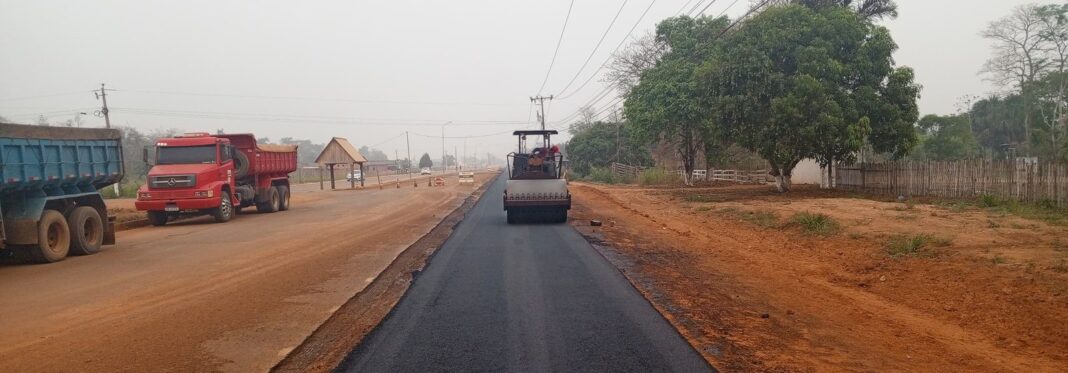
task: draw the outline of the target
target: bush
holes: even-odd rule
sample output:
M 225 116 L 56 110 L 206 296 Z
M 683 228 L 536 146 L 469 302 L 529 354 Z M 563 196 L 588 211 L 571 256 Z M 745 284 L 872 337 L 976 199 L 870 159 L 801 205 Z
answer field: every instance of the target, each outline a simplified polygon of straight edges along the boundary
M 807 233 L 821 235 L 832 235 L 838 233 L 841 229 L 841 225 L 835 220 L 829 216 L 821 213 L 800 212 L 791 217 L 790 224 L 799 226 Z
M 639 177 L 639 184 L 644 185 L 656 185 L 671 184 L 678 180 L 677 174 L 670 173 L 662 169 L 656 168 L 651 168 L 643 171 Z
M 983 207 L 995 207 L 999 205 L 998 197 L 991 195 L 982 195 L 980 198 L 980 202 Z
M 606 168 L 595 167 L 591 167 L 589 174 L 584 177 L 590 181 L 608 184 L 615 184 L 620 182 L 614 173 L 610 169 Z

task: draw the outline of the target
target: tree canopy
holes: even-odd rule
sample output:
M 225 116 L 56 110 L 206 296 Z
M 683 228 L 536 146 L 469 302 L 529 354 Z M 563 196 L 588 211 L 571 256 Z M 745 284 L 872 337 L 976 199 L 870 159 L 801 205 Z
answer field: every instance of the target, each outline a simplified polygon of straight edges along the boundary
M 915 103 L 920 88 L 914 84 L 911 69 L 894 66 L 892 56 L 896 46 L 886 29 L 872 24 L 847 7 L 811 7 L 788 5 L 769 8 L 747 21 L 743 27 L 727 35 L 722 45 L 701 68 L 699 75 L 706 85 L 714 119 L 730 139 L 758 153 L 768 161 L 781 192 L 790 189 L 789 180 L 795 165 L 805 158 L 816 158 L 822 165 L 851 160 L 867 140 L 877 151 L 905 155 L 916 144 L 916 135 L 912 126 L 919 114 Z
M 629 132 L 643 144 L 653 144 L 664 140 L 673 145 L 682 162 L 687 183 L 694 168 L 698 155 L 715 132 L 708 114 L 709 108 L 695 74 L 701 63 L 709 58 L 716 44 L 714 36 L 722 33 L 728 24 L 728 19 L 692 18 L 682 16 L 662 21 L 657 28 L 656 39 L 671 50 L 662 56 L 655 66 L 642 73 L 639 81 L 628 94 L 624 107 Z
M 420 157 L 419 162 L 419 167 L 422 168 L 426 168 L 433 167 L 433 162 L 429 154 L 425 153 Z

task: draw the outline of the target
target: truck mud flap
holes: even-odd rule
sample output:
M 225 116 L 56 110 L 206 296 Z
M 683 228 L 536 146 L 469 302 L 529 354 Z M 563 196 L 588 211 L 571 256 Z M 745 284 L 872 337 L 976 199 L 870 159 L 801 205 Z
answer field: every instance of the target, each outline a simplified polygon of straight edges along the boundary
M 104 230 L 103 245 L 114 245 L 116 241 L 115 238 L 115 224 L 116 216 L 108 216 L 107 221 L 105 225 Z

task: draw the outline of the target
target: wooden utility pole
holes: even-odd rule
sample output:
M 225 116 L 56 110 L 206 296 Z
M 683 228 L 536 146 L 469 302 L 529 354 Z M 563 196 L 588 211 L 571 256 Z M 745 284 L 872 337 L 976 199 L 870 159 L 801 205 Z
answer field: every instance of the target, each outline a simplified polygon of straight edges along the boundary
M 540 108 L 540 113 L 538 118 L 541 125 L 541 129 L 545 131 L 545 110 L 544 101 L 547 99 L 551 101 L 555 96 L 551 95 L 547 97 L 542 96 L 538 96 L 530 97 L 531 102 L 537 102 Z
M 409 180 L 413 180 L 411 169 L 412 164 L 412 160 L 410 152 L 410 144 L 408 131 L 406 131 L 405 134 L 406 139 L 407 159 L 406 169 L 407 169 Z
M 101 82 L 101 87 L 99 92 L 94 92 L 97 98 L 98 99 L 102 100 L 102 107 L 101 112 L 105 119 L 106 125 L 107 128 L 111 128 L 110 123 L 109 110 L 107 105 L 105 84 Z

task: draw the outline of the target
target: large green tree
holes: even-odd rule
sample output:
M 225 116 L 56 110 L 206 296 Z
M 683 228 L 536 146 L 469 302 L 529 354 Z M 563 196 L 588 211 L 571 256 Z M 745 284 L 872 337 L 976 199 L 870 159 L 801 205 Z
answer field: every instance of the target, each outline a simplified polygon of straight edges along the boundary
M 702 68 L 700 74 L 714 107 L 714 117 L 731 139 L 759 154 L 769 162 L 779 191 L 788 191 L 793 167 L 804 158 L 815 158 L 824 166 L 850 160 L 868 139 L 876 151 L 905 155 L 914 146 L 916 133 L 911 127 L 918 115 L 915 102 L 920 88 L 912 82 L 912 72 L 907 68 L 895 67 L 891 56 L 896 47 L 886 28 L 876 26 L 850 8 L 841 6 L 811 7 L 788 5 L 769 8 L 748 21 L 736 32 L 729 34 L 719 51 Z
M 715 134 L 713 122 L 709 121 L 709 107 L 701 90 L 695 74 L 699 66 L 709 59 L 718 41 L 717 37 L 728 25 L 727 18 L 691 18 L 683 16 L 665 20 L 658 24 L 656 36 L 658 42 L 669 50 L 653 67 L 643 72 L 637 84 L 627 95 L 624 110 L 629 131 L 643 144 L 668 143 L 674 148 L 683 166 L 685 180 L 688 185 L 700 151 L 704 149 L 707 141 Z

